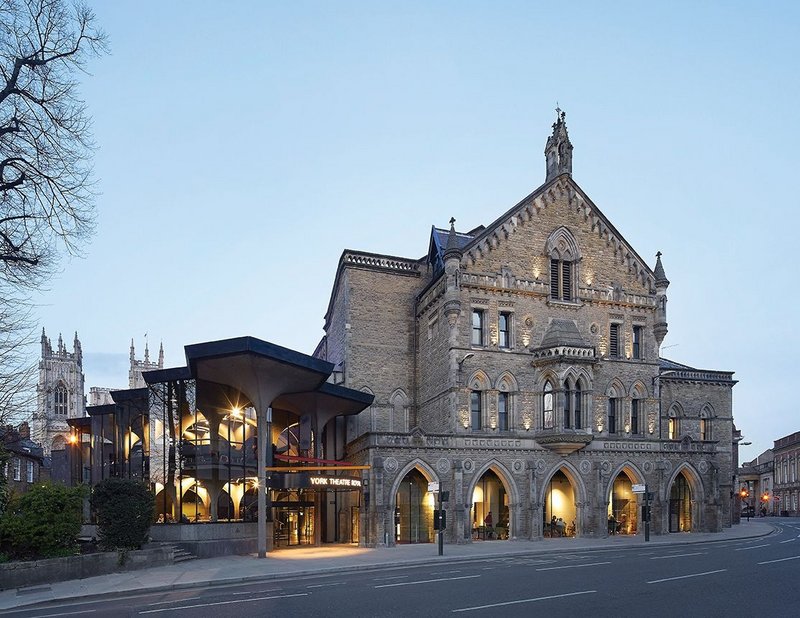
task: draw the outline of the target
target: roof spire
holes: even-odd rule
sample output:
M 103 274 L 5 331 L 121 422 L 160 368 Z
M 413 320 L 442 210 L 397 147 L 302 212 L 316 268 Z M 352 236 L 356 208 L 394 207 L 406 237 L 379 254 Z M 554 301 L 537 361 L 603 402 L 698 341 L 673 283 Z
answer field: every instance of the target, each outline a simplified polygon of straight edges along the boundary
M 655 280 L 656 286 L 668 287 L 670 283 L 666 276 L 661 260 L 662 253 L 659 250 L 656 254 L 657 260 L 656 265 L 654 270 Z
M 552 125 L 553 131 L 552 135 L 548 138 L 545 149 L 546 165 L 546 181 L 549 181 L 562 174 L 572 175 L 572 153 L 573 147 L 569 139 L 565 121 L 566 113 L 557 105 L 556 110 L 556 122 Z
M 452 257 L 460 259 L 462 255 L 462 252 L 459 246 L 457 235 L 454 225 L 456 220 L 455 218 L 451 217 L 450 222 L 451 227 L 448 235 L 448 239 L 443 258 L 446 261 Z

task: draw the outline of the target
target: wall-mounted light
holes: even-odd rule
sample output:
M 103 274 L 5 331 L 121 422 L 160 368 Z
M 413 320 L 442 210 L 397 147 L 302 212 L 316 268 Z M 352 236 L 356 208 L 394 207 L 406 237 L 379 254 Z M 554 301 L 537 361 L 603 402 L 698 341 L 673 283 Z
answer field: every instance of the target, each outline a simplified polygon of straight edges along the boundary
M 467 352 L 461 359 L 457 361 L 459 368 L 460 369 L 465 361 L 473 357 L 475 353 L 471 352 Z

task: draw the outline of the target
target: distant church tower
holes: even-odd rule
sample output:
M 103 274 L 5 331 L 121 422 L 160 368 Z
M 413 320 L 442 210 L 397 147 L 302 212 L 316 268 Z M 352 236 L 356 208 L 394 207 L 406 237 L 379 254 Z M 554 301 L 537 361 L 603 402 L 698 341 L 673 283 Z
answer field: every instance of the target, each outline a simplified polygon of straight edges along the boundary
M 164 365 L 164 359 L 163 342 L 160 346 L 158 360 L 157 362 L 151 362 L 149 356 L 149 350 L 147 340 L 145 343 L 144 360 L 136 360 L 135 355 L 134 342 L 132 338 L 130 349 L 129 389 L 133 389 L 147 387 L 142 374 L 146 371 L 163 369 Z
M 82 366 L 82 348 L 76 332 L 73 343 L 73 352 L 67 352 L 60 333 L 55 351 L 43 328 L 41 340 L 41 359 L 39 365 L 39 378 L 37 388 L 37 406 L 33 418 L 32 439 L 42 445 L 45 455 L 50 455 L 53 450 L 64 450 L 69 433 L 67 419 L 85 416 L 84 391 L 84 376 Z

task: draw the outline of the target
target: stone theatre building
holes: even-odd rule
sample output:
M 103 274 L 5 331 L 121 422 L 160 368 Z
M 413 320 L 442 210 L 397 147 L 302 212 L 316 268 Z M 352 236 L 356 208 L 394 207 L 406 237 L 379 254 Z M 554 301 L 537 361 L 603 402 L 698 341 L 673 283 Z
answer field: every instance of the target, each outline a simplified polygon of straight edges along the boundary
M 643 494 L 634 492 L 634 485 L 646 484 L 652 495 L 651 532 L 717 531 L 739 520 L 732 511 L 737 451 L 732 412 L 733 372 L 698 369 L 660 357 L 659 349 L 667 333 L 667 278 L 659 253 L 652 266 L 640 256 L 572 178 L 572 148 L 563 113 L 559 113 L 545 148 L 546 182 L 490 224 L 466 231 L 433 227 L 426 256 L 416 259 L 345 250 L 340 260 L 326 316 L 325 334 L 314 355 L 335 364 L 337 382 L 374 395 L 374 404 L 356 416 L 340 420 L 348 462 L 370 465 L 360 506 L 353 503 L 361 543 L 372 545 L 434 541 L 435 494 L 428 491 L 436 481 L 447 493 L 447 542 L 511 538 L 536 540 L 560 535 L 595 536 L 642 533 Z

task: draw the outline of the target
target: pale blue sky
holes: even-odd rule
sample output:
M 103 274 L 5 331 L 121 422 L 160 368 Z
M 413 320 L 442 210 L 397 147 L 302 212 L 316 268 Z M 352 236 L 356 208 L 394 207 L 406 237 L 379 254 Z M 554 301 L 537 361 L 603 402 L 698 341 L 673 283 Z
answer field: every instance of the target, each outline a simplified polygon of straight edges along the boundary
M 800 426 L 790 387 L 796 378 L 798 285 L 792 278 L 800 219 L 793 183 L 798 169 L 799 4 L 793 3 L 709 2 L 631 3 L 441 2 L 96 2 L 91 3 L 110 38 L 112 55 L 94 62 L 82 90 L 94 119 L 99 187 L 98 232 L 82 259 L 72 259 L 42 299 L 41 322 L 53 338 L 77 330 L 84 345 L 86 385 L 127 386 L 126 359 L 132 336 L 141 352 L 145 331 L 154 350 L 163 339 L 168 366 L 182 365 L 184 344 L 247 334 L 310 353 L 318 341 L 338 259 L 345 248 L 412 257 L 425 254 L 431 225 L 444 226 L 452 215 L 462 230 L 490 222 L 544 181 L 544 149 L 557 101 L 565 111 L 574 149 L 574 178 L 651 267 L 660 249 L 669 280 L 669 328 L 664 355 L 695 367 L 735 371 L 734 420 L 753 445 L 742 449 L 743 460 L 751 458 Z

